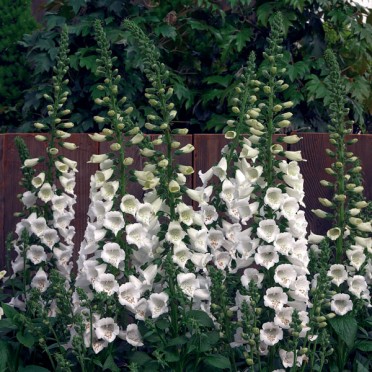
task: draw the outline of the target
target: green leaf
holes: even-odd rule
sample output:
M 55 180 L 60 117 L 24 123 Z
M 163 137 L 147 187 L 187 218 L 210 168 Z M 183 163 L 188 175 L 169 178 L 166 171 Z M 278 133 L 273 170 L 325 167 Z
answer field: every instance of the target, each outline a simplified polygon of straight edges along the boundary
M 372 341 L 366 340 L 357 340 L 355 343 L 355 348 L 365 352 L 372 352 Z
M 252 35 L 252 30 L 248 28 L 241 30 L 237 33 L 236 37 L 236 41 L 237 51 L 240 52 L 241 52 L 246 45 L 249 40 L 251 39 Z
M 167 24 L 163 24 L 155 28 L 155 33 L 164 37 L 171 38 L 169 39 L 175 40 L 177 36 L 177 33 L 175 27 L 172 26 Z
M 187 314 L 190 318 L 196 320 L 201 326 L 208 327 L 213 327 L 214 325 L 213 321 L 212 320 L 208 315 L 206 312 L 199 310 L 192 310 L 187 313 Z
M 292 82 L 299 78 L 303 78 L 305 75 L 309 73 L 310 69 L 309 65 L 302 61 L 300 61 L 293 64 L 288 64 L 287 68 L 287 72 L 290 80 Z
M 109 370 L 115 372 L 120 372 L 120 370 L 117 366 L 112 355 L 110 354 L 107 358 L 103 366 L 103 370 Z
M 329 96 L 329 92 L 325 85 L 323 81 L 321 81 L 317 75 L 311 74 L 309 80 L 306 84 L 306 89 L 308 93 L 308 101 L 311 101 L 315 99 L 322 99 L 328 96 Z
M 353 348 L 358 328 L 358 325 L 356 319 L 350 316 L 343 316 L 337 317 L 329 320 L 329 322 L 337 334 L 345 343 L 350 349 Z
M 43 367 L 38 366 L 34 365 L 30 365 L 25 367 L 20 367 L 18 370 L 18 372 L 50 372 L 50 370 Z
M 212 75 L 214 76 L 209 76 L 202 80 L 208 84 L 218 84 L 226 88 L 231 84 L 233 77 L 233 75 L 228 75 L 224 76 L 218 75 Z
M 5 341 L 1 341 L 0 339 L 0 372 L 5 372 L 7 364 L 9 352 L 8 345 Z
M 164 357 L 165 361 L 171 363 L 178 362 L 180 359 L 179 355 L 176 352 L 164 351 Z
M 140 352 L 136 351 L 138 352 L 134 352 L 130 358 L 130 360 L 132 363 L 136 363 L 137 365 L 141 366 L 152 360 L 152 359 L 147 353 L 143 352 Z
M 204 363 L 218 369 L 229 369 L 231 368 L 231 364 L 229 359 L 223 356 L 218 354 L 213 354 L 215 355 L 206 356 L 208 357 L 204 358 Z
M 169 321 L 168 321 L 165 319 L 161 319 L 156 322 L 156 327 L 161 330 L 165 330 L 165 329 L 169 328 Z
M 11 318 L 0 319 L 0 330 L 4 331 L 13 330 L 17 329 L 18 328 L 16 324 L 14 324 Z
M 257 8 L 257 18 L 260 24 L 261 24 L 266 27 L 267 27 L 269 18 L 272 13 L 273 12 L 275 3 L 273 2 L 267 2 L 269 3 L 264 3 Z
M 18 314 L 17 310 L 15 310 L 15 308 L 4 303 L 2 303 L 1 306 L 3 309 L 4 313 L 7 318 L 12 319 Z
M 28 348 L 31 348 L 33 345 L 35 341 L 35 340 L 32 334 L 26 331 L 25 333 L 18 331 L 16 335 L 18 341 L 23 345 Z
M 71 5 L 75 14 L 77 14 L 82 6 L 86 4 L 86 0 L 75 0 L 69 3 L 71 4 Z
M 171 346 L 182 345 L 188 342 L 188 338 L 185 336 L 181 336 L 174 338 L 168 341 L 167 346 L 167 347 Z

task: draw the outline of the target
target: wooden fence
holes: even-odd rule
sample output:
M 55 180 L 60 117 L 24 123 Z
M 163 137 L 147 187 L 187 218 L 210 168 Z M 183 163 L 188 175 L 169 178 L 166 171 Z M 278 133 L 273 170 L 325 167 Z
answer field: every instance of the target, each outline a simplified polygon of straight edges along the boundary
M 309 161 L 300 163 L 305 181 L 305 192 L 306 216 L 312 231 L 319 233 L 324 232 L 327 227 L 323 220 L 316 219 L 310 209 L 321 208 L 317 197 L 329 197 L 330 191 L 318 184 L 321 179 L 329 179 L 328 175 L 324 172 L 324 168 L 329 166 L 331 162 L 330 158 L 325 155 L 325 149 L 329 147 L 328 134 L 301 133 L 302 141 L 295 145 L 287 146 L 291 150 L 301 150 L 304 158 Z M 0 138 L 0 269 L 5 265 L 5 251 L 4 242 L 8 233 L 14 231 L 18 219 L 14 216 L 14 212 L 20 211 L 22 207 L 16 195 L 24 191 L 18 184 L 21 176 L 19 159 L 14 143 L 14 139 L 18 134 L 2 134 Z M 79 146 L 79 151 L 65 151 L 65 155 L 78 161 L 79 172 L 77 176 L 76 190 L 78 201 L 76 208 L 76 218 L 74 222 L 77 232 L 75 238 L 76 247 L 78 247 L 83 238 L 87 219 L 86 214 L 89 203 L 89 179 L 96 169 L 96 165 L 87 163 L 91 155 L 107 152 L 107 145 L 94 142 L 85 134 L 73 134 L 71 140 Z M 195 148 L 194 153 L 184 155 L 179 158 L 181 164 L 194 166 L 195 171 L 194 176 L 189 179 L 189 186 L 198 186 L 197 170 L 205 171 L 217 162 L 220 156 L 220 151 L 227 142 L 223 135 L 204 134 L 181 136 L 178 140 L 183 144 L 192 143 Z M 350 148 L 360 159 L 363 167 L 365 194 L 368 200 L 372 200 L 372 135 L 354 135 L 360 140 Z M 45 148 L 43 144 L 34 140 L 34 134 L 21 134 L 29 148 L 31 157 L 35 157 L 45 155 Z M 134 169 L 140 169 L 142 160 L 137 154 L 132 153 L 135 160 Z M 133 183 L 129 192 L 139 195 L 142 191 Z

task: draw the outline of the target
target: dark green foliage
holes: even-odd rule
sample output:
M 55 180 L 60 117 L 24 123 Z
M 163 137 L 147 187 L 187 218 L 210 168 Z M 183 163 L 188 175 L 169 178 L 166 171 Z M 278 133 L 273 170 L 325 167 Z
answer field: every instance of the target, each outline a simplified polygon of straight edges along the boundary
M 101 20 L 112 46 L 113 54 L 118 57 L 115 68 L 124 66 L 127 74 L 120 87 L 131 102 L 136 102 L 135 115 L 141 125 L 145 121 L 140 111 L 145 107 L 143 75 L 136 67 L 144 67 L 135 47 L 128 43 L 129 33 L 119 28 L 124 18 L 130 18 L 150 35 L 160 49 L 164 63 L 169 66 L 171 83 L 174 87 L 179 121 L 188 123 L 192 132 L 207 131 L 221 131 L 226 122 L 225 113 L 235 71 L 243 67 L 252 49 L 261 57 L 265 39 L 268 35 L 269 21 L 279 9 L 283 14 L 285 33 L 284 63 L 288 63 L 288 75 L 292 84 L 285 94 L 285 99 L 295 102 L 293 129 L 308 127 L 316 131 L 325 131 L 328 118 L 323 106 L 330 98 L 324 80 L 327 70 L 323 56 L 326 47 L 331 48 L 337 52 L 343 74 L 347 77 L 348 105 L 359 128 L 370 125 L 370 114 L 372 110 L 371 77 L 372 34 L 371 17 L 365 23 L 361 22 L 367 10 L 343 0 L 276 0 L 237 0 L 231 1 L 187 0 L 165 1 L 140 0 L 128 1 L 106 0 L 52 0 L 48 2 L 45 28 L 25 37 L 24 43 L 30 50 L 29 59 L 34 68 L 34 88 L 28 91 L 23 111 L 29 119 L 20 129 L 31 130 L 32 115 L 40 108 L 41 100 L 56 53 L 55 40 L 59 33 L 59 27 L 66 21 L 69 25 L 72 52 L 70 78 L 74 84 L 71 89 L 75 115 L 72 120 L 79 124 L 75 131 L 90 131 L 99 129 L 92 119 L 92 112 L 99 113 L 98 106 L 92 106 L 92 99 L 97 97 L 96 58 L 92 22 L 97 18 Z
M 30 0 L 0 0 L 0 131 L 6 130 L 6 126 L 15 127 L 19 125 L 23 90 L 30 86 L 31 81 L 27 79 L 30 73 L 29 68 L 26 63 L 25 52 L 18 43 L 22 39 L 24 34 L 30 32 L 35 29 L 36 23 L 30 13 Z

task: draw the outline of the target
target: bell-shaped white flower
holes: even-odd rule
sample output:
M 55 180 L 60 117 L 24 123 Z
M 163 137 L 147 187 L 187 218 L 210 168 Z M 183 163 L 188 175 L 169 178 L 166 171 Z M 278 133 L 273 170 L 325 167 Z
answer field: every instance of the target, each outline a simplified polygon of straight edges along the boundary
M 171 243 L 176 244 L 180 243 L 182 241 L 186 234 L 182 228 L 179 222 L 173 221 L 169 222 L 169 226 L 165 237 L 167 241 Z
M 279 341 L 283 339 L 283 330 L 272 322 L 267 322 L 262 325 L 262 329 L 260 331 L 260 340 L 267 345 L 272 346 L 279 342 Z
M 135 284 L 131 282 L 127 282 L 127 283 L 121 285 L 118 290 L 118 298 L 121 305 L 125 306 L 130 310 L 133 312 L 135 311 L 135 307 L 137 303 L 141 296 L 141 292 L 140 287 L 136 286 Z
M 364 248 L 360 246 L 354 245 L 352 245 L 351 248 L 346 251 L 346 254 L 349 259 L 351 265 L 357 270 L 359 270 L 361 266 L 362 266 L 366 259 L 366 255 L 364 253 Z
M 124 213 L 125 213 L 135 216 L 136 213 L 138 208 L 139 202 L 137 198 L 135 198 L 135 196 L 128 194 L 127 194 L 121 199 L 120 208 Z
M 259 150 L 252 147 L 246 144 L 243 144 L 242 149 L 240 153 L 239 158 L 253 159 L 254 158 L 259 155 Z
M 145 204 L 139 204 L 138 207 L 136 214 L 136 220 L 141 223 L 147 226 L 149 226 L 152 222 L 155 217 L 155 213 L 152 204 L 148 203 L 143 203 Z
M 263 220 L 259 222 L 259 226 L 257 229 L 257 236 L 263 240 L 269 243 L 273 242 L 276 238 L 277 236 L 280 232 L 279 228 L 276 224 L 275 220 L 271 219 L 267 219 L 269 220 Z
M 288 301 L 288 297 L 281 287 L 272 287 L 268 288 L 264 297 L 264 305 L 275 310 L 276 311 L 280 311 L 283 307 Z
M 229 252 L 220 251 L 216 250 L 214 256 L 214 262 L 217 268 L 221 270 L 223 270 L 229 265 L 231 260 L 231 256 Z
M 199 177 L 203 184 L 203 186 L 207 185 L 209 181 L 213 176 L 213 168 L 211 168 L 204 173 L 201 171 L 198 172 Z
M 335 264 L 330 267 L 328 273 L 327 271 L 327 276 L 331 277 L 332 278 L 331 282 L 338 286 L 339 286 L 344 282 L 347 280 L 348 276 L 347 272 L 344 266 L 344 265 L 339 264 Z
M 291 307 L 283 307 L 283 308 L 275 313 L 274 322 L 275 324 L 283 329 L 289 329 L 292 321 L 292 316 L 294 309 Z
M 105 262 L 110 264 L 115 267 L 118 268 L 120 263 L 125 260 L 125 253 L 123 249 L 118 245 L 120 244 L 108 242 L 103 247 L 101 255 L 101 259 Z
M 42 293 L 45 292 L 50 285 L 46 272 L 40 267 L 38 271 L 33 278 L 31 282 L 31 286 L 32 288 L 36 288 L 38 290 Z
M 168 304 L 169 296 L 164 292 L 160 292 L 162 293 L 154 293 L 150 295 L 148 302 L 149 309 L 151 313 L 152 318 L 157 318 L 164 313 L 168 313 Z
M 38 176 L 34 177 L 31 182 L 32 182 L 32 185 L 36 188 L 38 188 L 42 186 L 45 180 L 45 173 L 43 172 L 41 172 Z
M 284 217 L 289 220 L 294 220 L 299 209 L 299 205 L 296 199 L 292 197 L 287 197 L 283 202 L 281 206 L 281 212 Z
M 344 294 L 340 293 L 333 296 L 332 295 L 331 306 L 331 310 L 338 315 L 342 316 L 346 314 L 353 309 L 353 303 L 350 299 L 350 297 L 348 294 Z
M 108 342 L 109 343 L 114 341 L 116 337 L 119 333 L 119 327 L 115 322 L 113 318 L 107 317 L 108 318 L 103 318 L 94 323 L 95 331 L 96 335 L 98 339 L 102 339 Z
M 191 257 L 192 255 L 186 244 L 185 244 L 181 242 L 177 245 L 174 246 L 173 254 L 172 257 L 172 261 L 177 264 L 177 265 L 183 269 L 184 269 L 187 262 Z
M 47 260 L 47 256 L 44 250 L 44 247 L 43 247 L 39 245 L 31 245 L 27 251 L 26 256 L 32 263 L 36 265 L 46 261 Z
M 26 208 L 30 208 L 30 207 L 34 206 L 37 200 L 37 196 L 35 194 L 30 191 L 27 191 L 22 194 L 21 201 L 26 207 Z
M 281 205 L 283 200 L 283 194 L 281 188 L 271 187 L 267 189 L 264 199 L 264 203 L 274 210 L 278 210 Z
M 32 213 L 28 218 L 27 220 L 30 224 L 30 229 L 35 235 L 39 237 L 43 235 L 48 228 L 46 221 L 44 217 L 37 217 L 36 213 Z
M 190 298 L 193 298 L 195 290 L 199 288 L 200 288 L 200 284 L 194 273 L 181 273 L 177 275 L 177 281 L 178 285 L 182 291 L 183 292 Z
M 104 170 L 98 171 L 94 174 L 95 183 L 95 187 L 99 188 L 100 187 L 107 181 L 110 179 L 114 171 L 113 168 L 109 168 Z
M 341 229 L 337 227 L 336 227 L 328 230 L 327 233 L 328 238 L 334 241 L 338 239 L 340 237 L 341 233 Z
M 115 236 L 119 233 L 118 232 L 124 228 L 125 224 L 123 216 L 121 212 L 113 211 L 106 213 L 106 215 L 103 224 L 104 227 L 113 232 Z
M 208 225 L 212 223 L 218 219 L 218 214 L 215 207 L 211 205 L 202 205 L 201 207 L 202 217 L 203 215 L 203 220 L 206 225 Z
M 220 194 L 219 195 L 222 200 L 224 200 L 227 205 L 231 204 L 236 196 L 235 193 L 236 188 L 235 186 L 230 180 L 226 179 L 225 179 L 222 184 L 222 190 Z
M 187 225 L 187 226 L 191 226 L 193 223 L 194 212 L 192 208 L 188 206 L 184 203 L 179 203 L 176 208 L 176 210 L 179 216 L 179 221 Z
M 105 200 L 112 200 L 116 194 L 117 191 L 119 187 L 119 182 L 117 181 L 110 181 L 103 184 L 100 190 L 100 192 L 102 196 Z
M 221 157 L 220 161 L 219 162 L 216 166 L 213 167 L 213 174 L 218 177 L 221 181 L 225 180 L 226 176 L 227 166 L 227 161 L 225 157 Z
M 198 252 L 205 253 L 207 252 L 207 250 L 208 230 L 206 229 L 197 230 L 193 228 L 189 228 L 187 231 L 188 236 L 190 237 L 191 245 L 193 249 L 194 250 Z
M 292 264 L 282 264 L 280 265 L 279 265 L 275 268 L 274 281 L 278 284 L 285 288 L 289 288 L 295 281 L 297 277 L 297 273 Z
M 53 248 L 53 247 L 60 239 L 56 230 L 52 229 L 46 229 L 43 234 L 41 238 L 41 242 L 46 245 L 51 249 Z
M 310 283 L 305 275 L 302 275 L 298 276 L 295 282 L 291 285 L 289 293 L 292 299 L 296 300 L 297 301 L 308 302 L 309 298 Z
M 276 251 L 284 255 L 287 255 L 292 252 L 294 245 L 295 245 L 295 241 L 290 233 L 286 232 L 284 233 L 279 233 L 276 238 L 274 242 L 274 246 Z
M 126 228 L 126 239 L 129 244 L 133 244 L 137 246 L 138 248 L 149 247 L 151 243 L 148 237 L 148 232 L 147 230 L 142 224 L 138 223 L 133 223 L 135 224 L 127 225 Z
M 354 276 L 347 279 L 347 281 L 349 288 L 349 292 L 356 296 L 356 297 L 361 298 L 361 296 L 362 292 L 366 291 L 368 286 L 365 277 L 364 277 L 360 275 L 354 275 Z
M 47 202 L 51 200 L 54 194 L 53 191 L 52 186 L 49 184 L 51 183 L 44 183 L 40 188 L 38 193 L 38 197 L 43 201 L 46 203 Z
M 137 303 L 134 308 L 135 318 L 138 320 L 145 320 L 148 316 L 148 302 L 145 298 L 141 298 Z
M 292 351 L 288 352 L 282 349 L 279 350 L 279 355 L 280 357 L 284 368 L 289 368 L 293 367 L 294 363 L 294 352 Z M 303 355 L 296 357 L 296 364 L 299 368 L 302 365 L 304 357 Z
M 131 345 L 137 347 L 143 346 L 144 345 L 142 339 L 142 337 L 136 324 L 129 324 L 126 329 L 126 341 Z
M 264 278 L 264 274 L 260 273 L 257 269 L 253 268 L 248 268 L 246 269 L 245 269 L 243 274 L 241 277 L 241 282 L 243 286 L 247 289 L 248 289 L 249 282 L 253 281 L 255 282 L 257 287 L 262 289 L 262 283 Z
M 279 256 L 277 252 L 275 250 L 274 246 L 270 245 L 266 245 L 258 247 L 257 251 L 255 254 L 254 258 L 257 265 L 261 265 L 267 269 L 269 269 L 275 265 L 275 263 L 279 262 Z
M 212 248 L 214 250 L 216 250 L 220 248 L 224 242 L 224 236 L 222 232 L 223 231 L 216 230 L 212 228 L 209 230 L 208 239 L 208 246 Z
M 111 296 L 112 294 L 117 292 L 119 288 L 119 286 L 113 274 L 105 273 L 103 273 L 98 275 L 93 284 L 94 288 L 97 292 L 104 292 Z

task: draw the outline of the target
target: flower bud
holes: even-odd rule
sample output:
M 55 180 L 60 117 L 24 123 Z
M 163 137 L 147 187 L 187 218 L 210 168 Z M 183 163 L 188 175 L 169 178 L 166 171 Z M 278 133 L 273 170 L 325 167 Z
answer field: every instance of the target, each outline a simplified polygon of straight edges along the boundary
M 298 135 L 291 135 L 287 136 L 281 137 L 283 142 L 289 144 L 295 144 L 299 142 L 302 138 L 297 136 Z
M 133 158 L 129 157 L 128 157 L 123 160 L 123 164 L 126 166 L 129 166 L 133 164 L 134 160 Z
M 113 151 L 119 151 L 121 149 L 121 145 L 118 143 L 113 143 L 110 145 L 110 149 Z
M 35 124 L 34 122 L 34 127 L 38 129 L 42 129 L 45 128 L 45 125 L 41 123 L 37 122 Z
M 225 134 L 225 138 L 231 140 L 235 138 L 236 136 L 236 132 L 234 131 L 227 131 Z
M 274 106 L 273 109 L 274 112 L 278 112 L 282 110 L 283 108 L 283 106 L 278 104 Z
M 42 135 L 36 135 L 35 138 L 36 141 L 42 142 L 47 140 L 47 137 L 46 137 Z
M 292 123 L 288 120 L 282 120 L 278 122 L 277 125 L 280 128 L 285 128 L 290 126 L 291 124 Z
M 48 152 L 52 155 L 57 155 L 59 151 L 57 148 L 51 148 L 47 150 L 49 151 Z
M 158 162 L 158 166 L 161 168 L 163 168 L 167 167 L 169 162 L 168 161 L 167 159 L 162 159 L 162 160 Z
M 180 149 L 179 148 L 176 152 L 179 154 L 187 154 L 193 152 L 195 148 L 194 147 L 193 145 L 189 144 L 186 145 Z
M 176 110 L 172 110 L 171 112 L 170 110 L 169 116 L 170 120 L 172 120 L 176 117 L 177 113 L 177 112 Z
M 327 207 L 331 207 L 335 205 L 331 202 L 331 201 L 326 198 L 318 198 L 319 202 L 324 206 Z
M 70 129 L 74 127 L 74 123 L 70 122 L 65 122 L 64 124 L 63 122 L 63 127 L 66 129 Z
M 130 140 L 131 144 L 137 144 L 143 141 L 144 137 L 145 136 L 141 133 L 138 133 Z
M 95 116 L 94 115 L 93 120 L 98 123 L 103 123 L 105 122 L 105 118 L 100 116 Z
M 64 143 L 63 141 L 62 146 L 65 148 L 69 150 L 76 150 L 78 147 L 75 143 L 65 142 Z
M 132 108 L 131 106 L 127 108 L 124 112 L 127 116 L 128 115 L 132 113 L 133 111 L 133 106 Z
M 325 180 L 321 180 L 320 183 L 322 186 L 329 187 L 333 187 L 333 183 L 330 182 Z
M 317 217 L 322 218 L 326 218 L 328 215 L 329 214 L 324 211 L 319 209 L 314 209 L 312 210 L 311 210 Z
M 174 149 L 176 149 L 180 147 L 181 143 L 177 141 L 173 141 L 171 144 L 171 148 Z
M 37 164 L 39 163 L 40 159 L 41 158 L 30 158 L 32 159 L 27 159 L 25 160 L 23 166 L 25 167 L 29 167 L 27 168 L 33 167 Z
M 355 206 L 360 209 L 362 209 L 368 206 L 368 203 L 365 201 L 359 201 L 355 203 Z
M 236 114 L 239 114 L 240 113 L 240 109 L 236 106 L 233 106 L 232 108 L 232 112 Z
M 180 191 L 180 186 L 177 181 L 173 180 L 169 182 L 168 188 L 171 193 L 175 193 Z

